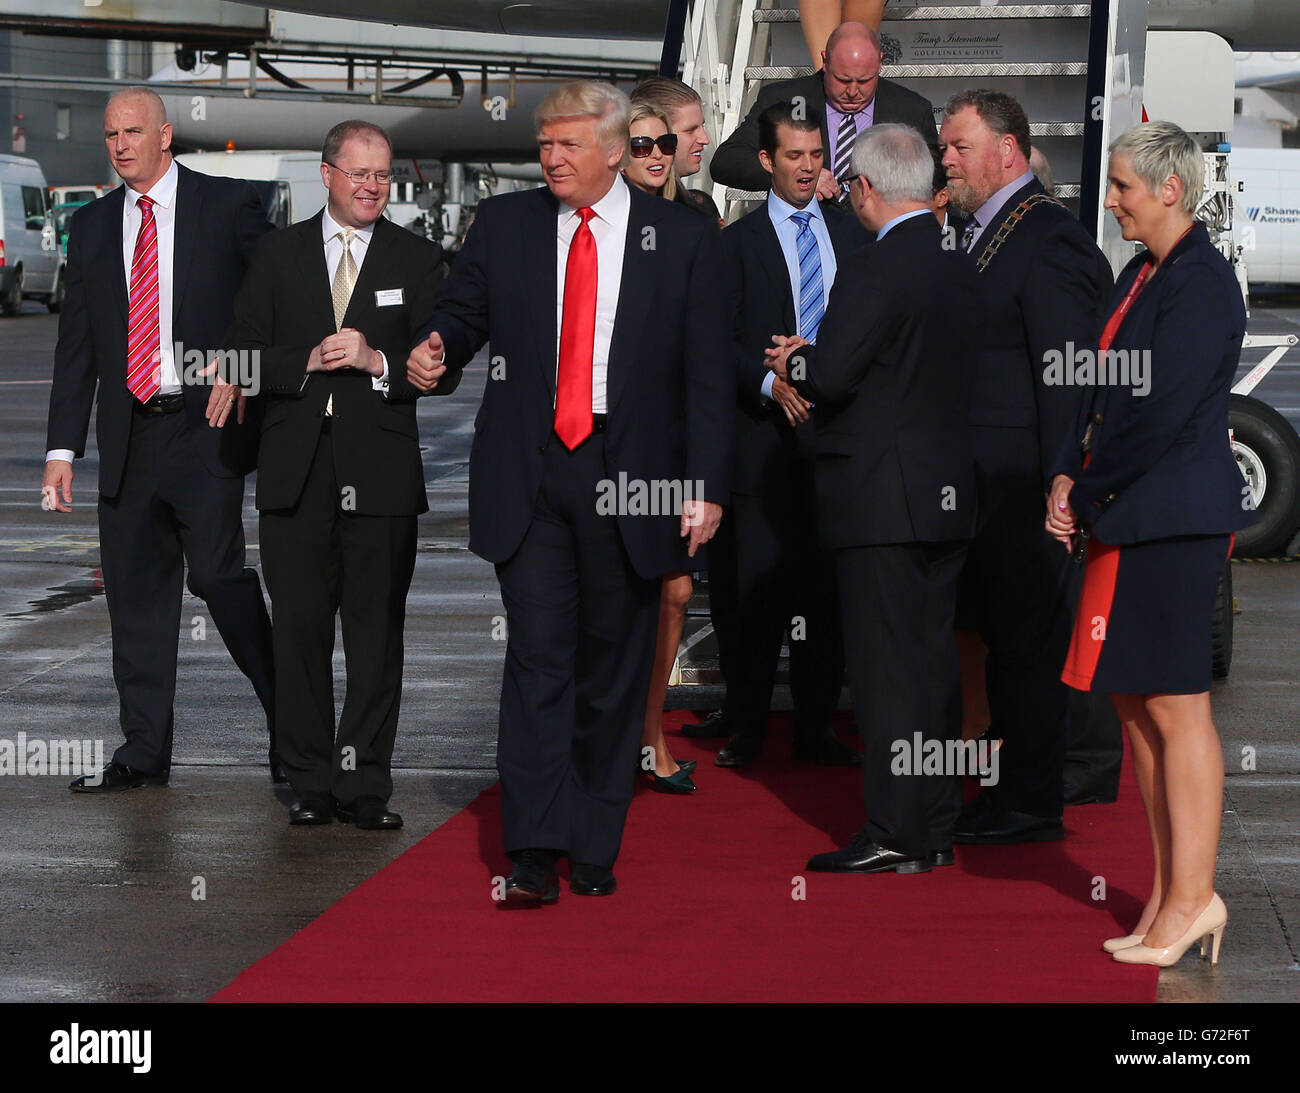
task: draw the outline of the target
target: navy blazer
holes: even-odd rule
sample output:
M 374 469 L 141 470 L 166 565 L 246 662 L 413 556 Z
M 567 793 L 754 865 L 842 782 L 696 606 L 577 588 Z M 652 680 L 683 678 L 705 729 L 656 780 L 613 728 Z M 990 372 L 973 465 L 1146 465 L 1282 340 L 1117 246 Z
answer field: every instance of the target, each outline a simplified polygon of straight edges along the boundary
M 734 380 L 727 338 L 717 224 L 684 206 L 628 186 L 631 200 L 619 295 L 608 365 L 606 456 L 609 480 L 651 483 L 701 482 L 704 501 L 727 503 Z M 449 376 L 463 368 L 489 339 L 493 364 L 474 426 L 469 491 L 470 549 L 492 563 L 503 563 L 515 553 L 532 521 L 541 484 L 546 444 L 552 443 L 557 364 L 557 200 L 546 187 L 495 196 L 482 202 L 421 340 L 436 329 L 443 339 Z M 644 579 L 686 568 L 679 512 L 619 515 L 618 529 L 634 569 Z
M 1111 351 L 1150 354 L 1139 359 L 1148 363 L 1149 393 L 1137 395 L 1134 384 L 1097 384 L 1090 408 L 1081 415 L 1077 433 L 1060 453 L 1055 470 L 1076 480 L 1069 501 L 1078 518 L 1105 543 L 1119 545 L 1179 536 L 1228 534 L 1256 521 L 1249 493 L 1233 456 L 1228 437 L 1228 393 L 1237 367 L 1246 318 L 1240 287 L 1227 261 L 1211 243 L 1205 226 L 1198 222 L 1149 279 L 1116 332 Z M 1150 256 L 1145 250 L 1129 263 L 1118 279 L 1113 304 L 1119 305 Z M 1094 422 L 1089 466 L 1084 470 L 1079 446 L 1089 421 Z
M 124 185 L 76 211 L 70 224 L 65 303 L 61 309 L 47 429 L 47 449 L 63 448 L 84 456 L 92 405 L 97 402 L 96 433 L 99 456 L 99 494 L 116 497 L 125 468 L 134 399 L 126 387 L 128 288 L 124 269 L 122 229 Z M 233 315 L 233 299 L 261 237 L 273 230 L 265 216 L 260 198 L 247 181 L 201 175 L 178 164 L 172 284 L 172 337 L 187 352 L 199 350 L 205 359 L 225 347 L 225 336 Z M 245 475 L 256 462 L 258 423 L 253 415 L 240 425 L 232 413 L 222 429 L 209 428 L 205 418 L 210 386 L 185 380 L 186 360 L 177 359 L 185 408 L 196 446 L 209 472 L 226 477 Z
M 735 361 L 737 414 L 732 492 L 751 494 L 767 487 L 778 488 L 795 472 L 789 464 L 794 453 L 795 433 L 778 403 L 762 396 L 762 384 L 769 371 L 763 351 L 772 346 L 772 335 L 797 335 L 794 292 L 785 258 L 766 204 L 729 226 L 721 235 L 727 274 L 726 314 L 730 322 Z M 821 205 L 837 266 L 837 278 L 842 274 L 851 254 L 873 241 L 856 219 L 827 204 Z M 812 422 L 800 427 L 810 433 Z
M 815 345 L 797 351 L 789 357 L 793 386 L 814 404 L 817 457 L 815 471 L 820 530 L 830 548 L 967 539 L 974 532 L 977 510 L 976 482 L 967 417 L 980 321 L 977 275 L 962 252 L 945 247 L 943 231 L 929 212 L 896 225 L 875 245 L 860 251 L 838 271 Z M 807 378 L 797 378 L 797 361 L 803 356 Z

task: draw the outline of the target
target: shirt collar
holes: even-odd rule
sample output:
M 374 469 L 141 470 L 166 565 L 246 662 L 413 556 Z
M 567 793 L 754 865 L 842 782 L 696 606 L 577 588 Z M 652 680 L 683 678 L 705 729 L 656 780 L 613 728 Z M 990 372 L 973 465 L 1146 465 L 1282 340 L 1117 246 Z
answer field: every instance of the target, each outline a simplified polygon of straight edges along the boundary
M 767 207 L 770 218 L 774 225 L 779 225 L 790 218 L 795 214 L 802 211 L 810 214 L 810 218 L 824 221 L 824 216 L 815 195 L 801 211 L 777 195 L 774 190 L 769 190 L 767 201 Z
M 331 216 L 327 204 L 323 210 L 322 221 L 322 229 L 323 241 L 327 244 L 341 231 L 345 230 L 344 226 L 336 222 Z M 374 223 L 365 228 L 353 228 L 354 238 L 359 240 L 365 245 L 369 245 L 374 229 Z
M 141 195 L 129 186 L 126 187 L 126 210 L 129 212 L 137 206 L 140 196 L 148 196 L 155 205 L 169 210 L 174 202 L 180 174 L 176 163 L 173 158 L 166 172 L 145 195 Z
M 1022 175 L 997 191 L 982 205 L 974 212 L 974 218 L 977 222 L 980 230 L 984 228 L 996 217 L 1011 195 L 1029 183 L 1034 178 L 1032 171 L 1026 170 Z
M 893 218 L 882 227 L 877 236 L 877 241 L 883 240 L 886 235 L 892 228 L 906 220 L 925 214 L 934 215 L 928 208 L 924 208 L 910 211 Z
M 626 220 L 631 202 L 628 186 L 621 174 L 616 175 L 613 184 L 603 197 L 590 206 L 595 216 L 605 222 L 613 224 L 621 219 Z M 577 214 L 578 208 L 561 201 L 559 213 L 562 222 Z

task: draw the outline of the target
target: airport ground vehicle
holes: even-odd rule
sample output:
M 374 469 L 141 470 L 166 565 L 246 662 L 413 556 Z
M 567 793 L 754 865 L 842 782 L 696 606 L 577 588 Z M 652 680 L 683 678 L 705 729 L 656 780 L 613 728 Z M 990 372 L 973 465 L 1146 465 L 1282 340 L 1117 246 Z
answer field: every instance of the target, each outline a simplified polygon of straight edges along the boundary
M 35 298 L 47 303 L 56 302 L 60 292 L 61 265 L 49 203 L 46 182 L 40 166 L 35 160 L 20 156 L 0 155 L 0 308 L 6 316 L 20 315 L 23 298 Z

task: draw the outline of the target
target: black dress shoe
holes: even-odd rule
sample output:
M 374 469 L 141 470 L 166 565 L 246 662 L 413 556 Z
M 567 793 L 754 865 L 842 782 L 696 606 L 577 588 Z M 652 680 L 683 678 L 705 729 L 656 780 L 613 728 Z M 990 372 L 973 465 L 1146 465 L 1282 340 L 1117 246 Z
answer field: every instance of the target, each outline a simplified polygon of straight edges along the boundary
M 987 816 L 1002 810 L 990 792 L 982 792 L 961 806 L 957 819 L 956 826 L 964 828 L 981 821 Z
M 687 794 L 695 792 L 697 788 L 686 769 L 680 769 L 669 777 L 664 777 L 654 774 L 652 788 L 658 792 L 673 794 Z
M 756 761 L 761 751 L 763 741 L 747 736 L 736 736 L 730 738 L 717 755 L 715 760 L 716 766 L 737 768 L 750 765 Z
M 811 871 L 875 873 L 892 871 L 905 874 L 929 872 L 933 864 L 931 852 L 919 854 L 907 854 L 879 846 L 861 830 L 844 849 L 815 855 L 808 861 L 806 868 Z
M 930 861 L 932 866 L 936 866 L 943 867 L 955 865 L 955 854 L 952 848 L 948 848 L 939 850 L 932 850 L 930 853 Z
M 702 722 L 684 724 L 681 729 L 682 735 L 688 738 L 696 739 L 726 737 L 731 734 L 729 723 L 721 710 L 712 711 Z
M 617 887 L 617 882 L 610 868 L 571 861 L 571 869 L 570 890 L 576 895 L 604 896 L 613 894 Z
M 1007 809 L 998 809 L 978 814 L 968 822 L 959 818 L 953 834 L 955 843 L 970 845 L 996 845 L 1026 843 L 1061 840 L 1066 836 L 1061 817 L 1042 817 Z
M 69 784 L 69 789 L 74 792 L 87 793 L 110 792 L 149 786 L 167 786 L 170 772 L 148 773 L 135 769 L 114 760 L 109 762 L 99 771 L 79 777 Z
M 861 754 L 832 735 L 827 735 L 804 741 L 796 741 L 791 755 L 795 760 L 835 766 L 860 766 Z
M 398 829 L 403 826 L 403 820 L 399 814 L 388 809 L 386 802 L 376 796 L 367 795 L 358 797 L 347 805 L 335 801 L 333 808 L 335 816 L 343 823 L 354 824 L 358 829 L 375 830 L 387 830 Z
M 524 849 L 510 853 L 515 867 L 505 884 L 505 906 L 533 906 L 557 902 L 559 889 L 556 862 L 559 856 L 556 851 L 547 849 Z
M 304 794 L 291 805 L 289 811 L 289 825 L 320 825 L 332 823 L 332 810 L 330 798 L 326 795 L 314 794 Z
M 272 782 L 275 785 L 282 785 L 288 783 L 288 779 L 281 759 L 277 751 L 270 751 L 268 758 L 268 765 Z

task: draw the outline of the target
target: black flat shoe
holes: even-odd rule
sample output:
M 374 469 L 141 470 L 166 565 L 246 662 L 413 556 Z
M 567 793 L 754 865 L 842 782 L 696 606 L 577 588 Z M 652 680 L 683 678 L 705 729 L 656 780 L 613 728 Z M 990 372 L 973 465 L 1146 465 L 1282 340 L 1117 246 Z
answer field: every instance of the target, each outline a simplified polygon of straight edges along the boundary
M 665 778 L 654 773 L 653 780 L 653 789 L 658 792 L 676 794 L 687 794 L 695 792 L 697 788 L 691 779 L 689 773 L 684 768 Z
M 751 765 L 756 761 L 761 752 L 762 742 L 756 741 L 749 737 L 732 736 L 718 753 L 715 762 L 716 766 L 736 768 Z
M 540 906 L 558 901 L 559 888 L 556 864 L 559 854 L 553 850 L 527 848 L 510 854 L 515 866 L 506 882 L 504 906 L 512 907 Z
M 953 833 L 954 843 L 970 845 L 1002 845 L 1060 840 L 1066 836 L 1061 818 L 1042 817 L 1007 809 L 997 809 L 976 814 L 972 820 L 963 821 L 960 816 Z
M 890 871 L 908 874 L 929 872 L 933 863 L 932 852 L 927 852 L 919 855 L 907 854 L 883 847 L 870 840 L 863 832 L 859 832 L 845 849 L 814 855 L 805 866 L 810 871 L 835 872 L 876 873 Z
M 341 822 L 355 825 L 358 829 L 375 830 L 391 830 L 400 829 L 403 825 L 403 819 L 399 814 L 388 809 L 386 802 L 375 796 L 361 796 L 346 805 L 336 801 L 333 807 L 334 814 Z
M 320 825 L 332 823 L 332 808 L 328 795 L 304 794 L 289 807 L 289 824 L 295 826 Z
M 169 771 L 154 773 L 143 772 L 116 761 L 111 761 L 100 770 L 77 778 L 68 785 L 71 792 L 86 793 L 112 792 L 149 786 L 156 787 L 167 786 L 169 777 Z
M 710 713 L 703 721 L 689 724 L 684 724 L 681 729 L 682 735 L 688 738 L 697 739 L 726 737 L 731 735 L 730 725 L 721 710 Z
M 617 882 L 610 868 L 571 861 L 571 869 L 570 890 L 576 895 L 605 896 L 613 894 L 617 887 Z

